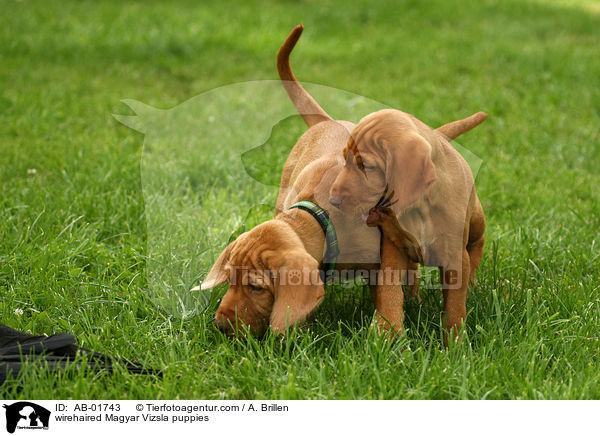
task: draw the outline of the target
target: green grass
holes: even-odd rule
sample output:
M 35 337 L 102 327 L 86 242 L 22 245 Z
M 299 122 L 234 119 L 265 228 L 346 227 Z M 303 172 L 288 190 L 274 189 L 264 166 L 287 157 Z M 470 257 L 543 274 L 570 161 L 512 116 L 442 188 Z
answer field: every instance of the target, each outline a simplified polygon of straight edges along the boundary
M 82 346 L 164 370 L 164 377 L 104 374 L 74 367 L 58 375 L 34 368 L 0 387 L 1 398 L 281 398 L 424 398 L 515 399 L 600 398 L 600 250 L 597 230 L 600 226 L 600 132 L 600 10 L 594 1 L 354 2 L 283 2 L 214 4 L 143 2 L 0 2 L 0 323 L 34 333 L 74 332 Z M 285 338 L 241 341 L 226 339 L 210 325 L 219 299 L 186 295 L 184 316 L 148 290 L 155 288 L 148 274 L 157 240 L 165 241 L 160 222 L 169 222 L 181 241 L 200 252 L 197 258 L 176 257 L 173 263 L 188 270 L 178 286 L 200 281 L 229 236 L 245 222 L 250 207 L 274 202 L 275 187 L 241 190 L 226 177 L 233 149 L 211 165 L 211 157 L 179 167 L 155 203 L 149 194 L 159 192 L 144 180 L 142 149 L 145 136 L 118 124 L 111 113 L 132 114 L 119 100 L 132 98 L 165 110 L 221 85 L 251 80 L 277 79 L 273 58 L 282 40 L 296 23 L 303 22 L 306 30 L 292 60 L 299 79 L 346 90 L 406 111 L 435 126 L 483 109 L 491 115 L 486 123 L 461 139 L 461 144 L 484 160 L 476 182 L 488 221 L 487 242 L 477 284 L 469 298 L 465 341 L 448 351 L 440 343 L 441 294 L 437 291 L 423 292 L 423 304 L 407 304 L 407 337 L 395 343 L 377 339 L 369 328 L 374 308 L 361 288 L 330 290 L 314 324 Z M 290 148 L 301 131 L 301 123 L 282 121 L 273 137 Z M 324 100 L 323 105 L 335 118 L 362 112 Z M 248 116 L 230 121 L 234 127 L 259 131 Z M 261 208 L 249 221 L 269 219 L 268 208 Z M 250 174 L 268 172 L 257 158 Z M 167 205 L 179 204 L 180 216 Z

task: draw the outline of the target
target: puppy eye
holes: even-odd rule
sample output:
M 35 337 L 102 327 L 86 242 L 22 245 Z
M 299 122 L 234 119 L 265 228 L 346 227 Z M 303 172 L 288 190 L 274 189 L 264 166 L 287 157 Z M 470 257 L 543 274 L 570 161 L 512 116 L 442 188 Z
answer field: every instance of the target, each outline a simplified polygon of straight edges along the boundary
M 253 284 L 249 284 L 249 289 L 250 287 L 251 292 L 259 293 L 264 291 L 265 289 L 259 286 Z
M 363 165 L 364 169 L 367 171 L 371 171 L 377 169 L 377 166 L 373 165 L 374 166 L 367 165 Z

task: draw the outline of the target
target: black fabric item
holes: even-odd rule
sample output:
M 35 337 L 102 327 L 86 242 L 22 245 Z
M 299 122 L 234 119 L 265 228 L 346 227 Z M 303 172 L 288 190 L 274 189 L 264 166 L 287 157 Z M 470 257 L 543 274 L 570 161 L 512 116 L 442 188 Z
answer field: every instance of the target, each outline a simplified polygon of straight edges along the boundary
M 87 358 L 90 368 L 97 369 L 104 369 L 110 371 L 115 363 L 120 364 L 132 373 L 161 375 L 161 372 L 153 369 L 145 369 L 138 364 L 117 361 L 107 356 L 77 346 L 75 336 L 68 334 L 58 334 L 49 337 L 30 335 L 0 324 L 0 385 L 10 376 L 15 377 L 25 365 L 46 366 L 52 370 L 63 369 L 79 355 Z

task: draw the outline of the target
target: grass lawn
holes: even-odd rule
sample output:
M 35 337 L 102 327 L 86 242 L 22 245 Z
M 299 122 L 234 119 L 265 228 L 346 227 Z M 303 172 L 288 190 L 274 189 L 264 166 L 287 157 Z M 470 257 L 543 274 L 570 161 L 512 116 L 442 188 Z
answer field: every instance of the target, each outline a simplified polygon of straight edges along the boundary
M 58 374 L 32 368 L 0 387 L 0 398 L 205 399 L 390 399 L 600 399 L 600 173 L 600 8 L 594 0 L 449 1 L 315 2 L 177 2 L 58 1 L 0 1 L 0 323 L 35 334 L 73 332 L 82 346 L 164 370 L 163 377 L 131 375 L 122 370 L 102 375 L 79 366 Z M 476 186 L 488 220 L 485 253 L 469 301 L 465 341 L 447 351 L 440 343 L 441 291 L 422 291 L 423 303 L 408 302 L 405 339 L 393 343 L 378 339 L 369 328 L 374 308 L 363 288 L 329 289 L 315 323 L 284 338 L 269 335 L 262 340 L 229 340 L 211 325 L 222 287 L 211 297 L 186 294 L 181 300 L 167 301 L 153 293 L 151 267 L 161 223 L 176 224 L 173 254 L 184 245 L 200 250 L 198 258 L 172 257 L 183 275 L 179 288 L 200 282 L 231 234 L 243 224 L 252 206 L 273 204 L 277 189 L 265 183 L 241 191 L 231 179 L 232 160 L 241 158 L 218 134 L 195 160 L 171 168 L 143 167 L 142 150 L 150 138 L 119 123 L 111 114 L 134 115 L 121 99 L 134 99 L 166 110 L 217 87 L 251 80 L 276 79 L 275 53 L 288 33 L 299 21 L 305 24 L 304 34 L 291 60 L 299 80 L 342 89 L 411 113 L 434 127 L 481 110 L 490 113 L 486 123 L 459 139 L 461 144 L 483 160 Z M 296 118 L 279 124 L 271 137 L 288 152 L 304 128 Z M 173 177 L 164 204 L 149 195 L 153 168 Z M 334 118 L 362 117 L 361 106 L 321 102 Z M 229 119 L 232 130 L 260 128 L 249 114 Z M 249 222 L 270 219 L 269 207 L 257 208 Z M 259 156 L 254 162 L 257 174 L 273 175 Z M 169 206 L 176 203 L 183 210 L 204 206 L 180 218 Z M 161 140 L 176 142 L 177 137 L 163 134 Z

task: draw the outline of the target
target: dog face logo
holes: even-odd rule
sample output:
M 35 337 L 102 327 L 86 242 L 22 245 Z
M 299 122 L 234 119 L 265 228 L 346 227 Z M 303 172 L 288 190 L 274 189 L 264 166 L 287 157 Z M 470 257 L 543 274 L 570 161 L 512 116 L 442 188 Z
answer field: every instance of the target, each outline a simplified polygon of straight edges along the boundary
M 184 318 L 210 307 L 214 300 L 209 293 L 189 293 L 190 288 L 197 286 L 201 278 L 228 249 L 221 251 L 246 231 L 255 229 L 256 241 L 266 241 L 259 233 L 264 229 L 258 226 L 273 216 L 273 208 L 269 199 L 292 198 L 300 194 L 288 179 L 280 186 L 282 170 L 293 145 L 306 130 L 306 126 L 298 117 L 298 113 L 286 96 L 280 80 L 237 83 L 208 91 L 166 111 L 132 100 L 123 101 L 136 115 L 113 115 L 123 124 L 146 135 L 140 164 L 141 182 L 148 228 L 146 277 L 151 298 L 160 308 Z M 303 88 L 311 94 L 326 97 L 328 105 L 339 120 L 359 120 L 369 113 L 390 107 L 368 98 L 329 87 L 304 83 Z M 246 322 L 259 326 L 263 319 L 270 320 L 274 302 L 269 292 L 253 293 L 245 300 L 266 309 L 251 320 L 245 306 L 237 298 L 225 300 L 225 314 L 247 313 Z M 354 217 L 348 222 L 360 222 L 361 216 L 377 203 L 386 185 L 386 176 L 397 173 L 381 171 L 370 198 L 364 198 L 347 183 L 338 185 L 348 189 L 354 199 L 365 200 L 354 208 L 341 207 L 340 215 L 347 211 Z M 361 265 L 379 263 L 379 235 L 376 230 L 370 247 L 359 246 L 354 250 L 344 252 L 344 263 Z M 230 202 L 233 211 L 218 215 L 219 225 L 207 227 L 200 217 L 213 215 L 216 192 L 223 192 L 223 198 L 231 198 L 230 193 L 250 193 Z M 333 183 L 336 177 L 345 162 L 339 149 L 334 155 L 335 165 L 319 174 L 321 184 Z M 483 160 L 453 141 L 453 145 L 471 166 L 472 174 L 476 175 Z M 349 135 L 349 122 L 332 123 L 323 137 Z M 263 244 L 249 244 L 246 253 L 248 259 L 254 258 Z M 230 265 L 238 270 L 253 269 L 254 265 L 235 262 Z M 322 206 L 328 210 L 329 190 L 324 188 Z M 369 184 L 377 178 L 374 170 L 366 170 Z M 362 151 L 363 164 L 372 165 Z M 348 232 L 366 229 L 366 223 Z M 211 289 L 205 275 L 204 289 Z M 225 255 L 221 265 L 229 266 Z M 271 242 L 269 246 L 274 250 L 279 247 Z M 223 318 L 219 312 L 217 327 Z M 246 219 L 240 223 L 240 218 L 247 213 Z M 397 196 L 401 190 L 392 188 Z M 455 133 L 446 132 L 449 138 Z
M 2 406 L 6 409 L 6 428 L 9 433 L 14 433 L 17 428 L 22 429 L 48 429 L 50 416 L 51 412 L 48 410 L 34 403 L 24 401 Z

